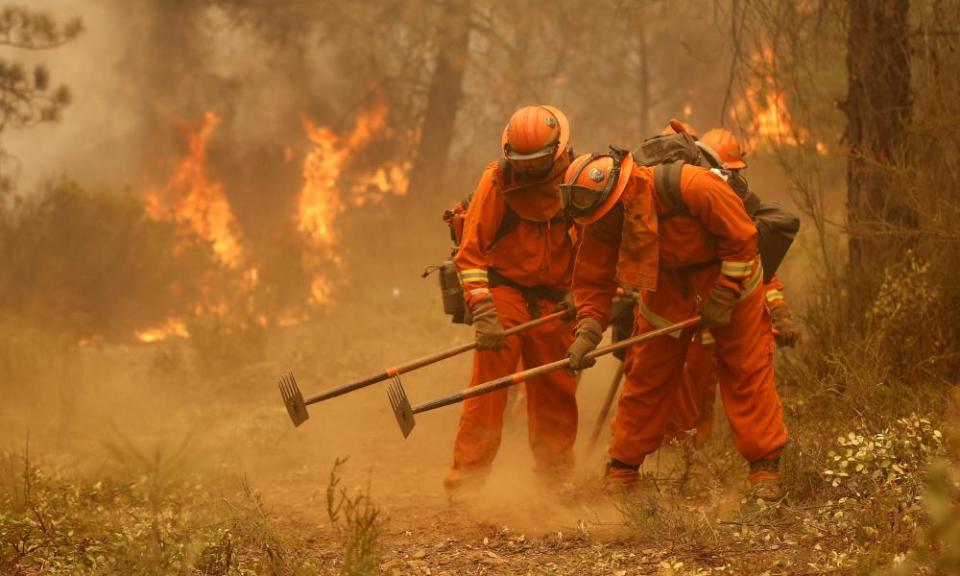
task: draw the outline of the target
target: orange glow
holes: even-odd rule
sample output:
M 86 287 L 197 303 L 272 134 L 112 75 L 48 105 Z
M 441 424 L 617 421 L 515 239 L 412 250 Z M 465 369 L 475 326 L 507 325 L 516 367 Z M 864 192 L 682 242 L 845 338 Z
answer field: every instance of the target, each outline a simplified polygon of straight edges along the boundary
M 144 202 L 147 215 L 155 220 L 171 220 L 186 227 L 200 238 L 210 243 L 213 251 L 220 262 L 231 268 L 239 266 L 243 254 L 235 218 L 228 201 L 224 194 L 222 183 L 209 175 L 207 166 L 209 142 L 221 120 L 214 112 L 206 112 L 201 128 L 187 135 L 187 151 L 178 163 L 170 179 L 162 189 L 147 191 Z
M 795 127 L 788 103 L 787 95 L 774 76 L 775 62 L 773 50 L 766 41 L 762 41 L 760 48 L 750 56 L 751 68 L 756 71 L 752 76 L 750 84 L 745 88 L 743 97 L 729 112 L 734 121 L 743 120 L 744 146 L 749 150 L 787 146 L 795 146 L 808 141 L 809 135 L 805 129 Z M 826 146 L 818 142 L 816 148 L 818 153 L 826 154 Z
M 174 337 L 189 338 L 189 333 L 183 320 L 173 318 L 166 321 L 163 325 L 135 332 L 135 338 L 140 341 L 146 343 L 152 343 L 165 340 L 170 337 Z
M 147 190 L 143 198 L 144 212 L 152 219 L 174 223 L 181 238 L 179 249 L 190 243 L 199 241 L 209 245 L 216 263 L 222 266 L 221 272 L 229 270 L 230 274 L 222 275 L 215 271 L 206 271 L 210 280 L 202 285 L 191 306 L 191 317 L 227 317 L 232 307 L 249 297 L 259 281 L 258 270 L 252 266 L 244 267 L 245 256 L 235 216 L 224 191 L 223 184 L 211 174 L 208 165 L 211 140 L 221 120 L 214 112 L 206 112 L 202 123 L 185 136 L 185 151 L 175 164 L 169 177 L 163 186 Z M 158 326 L 136 331 L 133 337 L 142 342 L 160 342 L 172 336 L 190 338 L 186 319 L 173 317 Z
M 408 185 L 409 162 L 390 164 L 363 171 L 354 166 L 355 159 L 373 142 L 391 135 L 386 123 L 388 109 L 384 103 L 378 103 L 358 117 L 352 130 L 342 134 L 304 118 L 304 127 L 311 146 L 303 162 L 302 172 L 304 183 L 299 194 L 295 219 L 297 227 L 305 239 L 310 250 L 323 256 L 326 261 L 335 265 L 341 264 L 341 258 L 336 248 L 338 240 L 335 224 L 338 215 L 349 207 L 359 207 L 380 202 L 389 195 L 405 195 Z M 308 253 L 305 259 L 306 267 L 314 271 L 311 286 L 312 301 L 316 304 L 327 302 L 332 289 L 331 281 L 315 270 L 321 267 L 315 254 Z
M 256 309 L 254 296 L 261 283 L 260 271 L 250 264 L 234 213 L 222 183 L 209 167 L 211 144 L 221 120 L 214 112 L 206 112 L 202 123 L 186 134 L 184 154 L 173 164 L 171 173 L 163 185 L 148 189 L 143 196 L 143 210 L 151 219 L 174 223 L 180 236 L 177 252 L 198 241 L 211 247 L 217 267 L 203 272 L 202 282 L 183 317 L 172 317 L 160 325 L 136 331 L 134 337 L 141 342 L 158 342 L 173 336 L 190 338 L 188 327 L 195 319 L 216 318 L 231 321 L 238 311 L 261 326 L 298 324 L 309 318 L 312 307 L 328 303 L 337 284 L 331 270 L 343 264 L 338 248 L 337 217 L 347 209 L 375 205 L 390 196 L 404 195 L 408 187 L 409 161 L 371 160 L 383 158 L 384 146 L 394 136 L 387 124 L 387 105 L 381 102 L 360 113 L 351 129 L 339 132 L 304 117 L 303 124 L 309 146 L 303 156 L 297 146 L 281 144 L 284 162 L 292 164 L 299 161 L 303 182 L 299 191 L 293 222 L 304 241 L 302 266 L 309 279 L 309 293 L 304 302 L 293 302 L 272 314 Z

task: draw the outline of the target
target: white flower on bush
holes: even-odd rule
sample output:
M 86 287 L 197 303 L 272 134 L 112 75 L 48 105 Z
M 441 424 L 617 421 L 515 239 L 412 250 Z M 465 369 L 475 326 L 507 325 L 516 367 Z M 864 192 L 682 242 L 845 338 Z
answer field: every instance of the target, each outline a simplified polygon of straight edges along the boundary
M 890 428 L 879 433 L 867 434 L 851 432 L 837 439 L 838 449 L 827 453 L 832 465 L 823 471 L 831 485 L 836 488 L 846 488 L 858 495 L 875 488 L 896 485 L 915 476 L 932 457 L 943 453 L 942 433 L 933 427 L 929 419 L 913 416 L 897 420 Z

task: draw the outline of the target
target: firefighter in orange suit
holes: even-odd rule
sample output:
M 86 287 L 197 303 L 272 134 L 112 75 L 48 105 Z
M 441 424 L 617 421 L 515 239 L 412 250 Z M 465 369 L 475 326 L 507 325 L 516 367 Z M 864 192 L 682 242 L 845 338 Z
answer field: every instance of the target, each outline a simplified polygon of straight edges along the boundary
M 645 332 L 700 314 L 715 340 L 715 353 L 722 400 L 732 429 L 735 446 L 751 466 L 748 477 L 758 498 L 780 498 L 779 456 L 788 439 L 781 403 L 775 388 L 772 358 L 774 341 L 762 288 L 762 268 L 757 249 L 757 230 L 739 197 L 718 174 L 689 164 L 682 167 L 679 192 L 690 216 L 662 219 L 669 211 L 655 191 L 654 169 L 636 165 L 629 152 L 612 150 L 610 154 L 580 156 L 571 163 L 560 186 L 566 212 L 584 227 L 573 280 L 578 321 L 575 340 L 568 352 L 573 369 L 584 369 L 594 362 L 585 356 L 598 345 L 611 313 L 612 300 L 619 284 L 640 290 L 642 294 L 637 310 L 635 331 Z M 610 489 L 633 487 L 639 480 L 639 468 L 645 457 L 660 446 L 694 331 L 682 330 L 636 345 L 630 352 L 627 377 L 613 422 L 606 481 Z
M 478 348 L 474 355 L 470 387 L 512 373 L 521 361 L 524 366 L 536 366 L 563 358 L 573 339 L 573 310 L 569 292 L 575 256 L 576 232 L 563 213 L 558 186 L 571 160 L 569 123 L 562 112 L 552 106 L 526 106 L 513 114 L 500 139 L 504 158 L 487 166 L 467 209 L 460 248 L 455 259 L 467 303 L 472 314 Z M 574 465 L 573 448 L 578 425 L 575 378 L 568 371 L 560 371 L 526 382 L 529 441 L 538 475 L 546 480 L 562 482 Z M 481 483 L 489 471 L 501 441 L 504 410 L 508 393 L 506 389 L 464 401 L 454 448 L 453 462 L 443 482 L 450 495 Z M 504 338 L 504 330 L 564 305 L 565 297 L 569 302 L 569 318 Z
M 683 383 L 679 390 L 667 427 L 667 437 L 676 437 L 690 430 L 694 430 L 694 441 L 700 445 L 709 438 L 714 426 L 714 408 L 716 393 L 716 380 L 713 338 L 709 330 L 705 328 L 693 338 L 687 350 L 686 363 L 682 374 Z M 752 215 L 752 209 L 760 202 L 756 197 L 748 198 L 751 193 L 740 171 L 747 167 L 737 139 L 730 131 L 720 128 L 707 131 L 698 141 L 698 146 L 708 146 L 723 164 L 729 175 L 728 182 L 744 201 L 748 214 Z M 770 311 L 776 346 L 793 347 L 800 338 L 800 332 L 784 296 L 783 283 L 774 275 L 763 287 L 766 304 Z

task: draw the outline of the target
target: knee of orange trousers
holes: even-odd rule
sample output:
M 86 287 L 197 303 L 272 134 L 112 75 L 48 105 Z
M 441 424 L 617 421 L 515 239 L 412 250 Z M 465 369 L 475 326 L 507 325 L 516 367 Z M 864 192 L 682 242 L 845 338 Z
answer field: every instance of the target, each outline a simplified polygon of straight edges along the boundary
M 461 470 L 483 470 L 489 468 L 499 448 L 501 442 L 504 412 L 507 399 L 507 390 L 503 389 L 487 394 L 469 399 L 464 402 L 454 447 L 453 468 Z
M 500 444 L 504 414 L 508 391 L 505 389 L 468 399 L 463 402 L 460 420 L 454 447 L 454 469 L 488 467 L 495 456 Z M 471 388 L 484 382 L 513 373 L 520 359 L 520 340 L 518 335 L 507 338 L 504 347 L 498 350 L 475 351 L 473 359 L 473 371 L 470 383 Z
M 570 467 L 573 463 L 573 448 L 576 438 L 578 423 L 578 411 L 576 399 L 577 377 L 564 370 L 560 370 L 532 380 L 527 383 L 527 404 L 529 440 L 538 468 Z M 562 359 L 574 339 L 574 323 L 566 321 L 550 322 L 521 336 L 521 354 L 525 365 L 532 367 Z M 549 301 L 540 301 L 541 307 L 549 305 Z
M 787 442 L 788 434 L 783 419 L 782 405 L 775 386 L 773 360 L 774 344 L 769 315 L 764 305 L 763 291 L 758 290 L 735 308 L 730 324 L 713 330 L 716 343 L 717 372 L 724 409 L 731 427 L 736 448 L 750 462 L 776 455 Z
M 612 425 L 613 438 L 609 452 L 612 458 L 631 464 L 640 464 L 646 456 L 658 448 L 663 438 L 667 419 L 672 408 L 683 365 L 687 338 L 674 338 L 670 336 L 660 336 L 650 341 L 635 345 L 631 353 L 629 368 Z M 649 326 L 640 326 L 637 330 L 650 330 Z

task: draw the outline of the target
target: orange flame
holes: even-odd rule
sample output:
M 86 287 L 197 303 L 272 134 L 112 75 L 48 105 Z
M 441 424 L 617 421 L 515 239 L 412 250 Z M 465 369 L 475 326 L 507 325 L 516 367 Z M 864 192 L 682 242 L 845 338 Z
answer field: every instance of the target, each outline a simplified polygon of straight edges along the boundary
M 203 286 L 192 307 L 192 314 L 197 317 L 208 315 L 224 317 L 231 311 L 228 302 L 251 292 L 259 281 L 256 267 L 242 268 L 244 254 L 234 213 L 224 192 L 222 183 L 209 173 L 208 165 L 210 142 L 221 120 L 215 113 L 207 111 L 199 128 L 186 134 L 186 151 L 175 165 L 172 173 L 164 186 L 146 191 L 144 198 L 144 212 L 152 219 L 174 222 L 182 235 L 181 247 L 198 239 L 209 244 L 217 262 L 226 269 L 237 272 L 236 280 L 224 282 L 223 286 L 208 284 Z M 190 336 L 184 320 L 180 318 L 170 318 L 160 325 L 135 332 L 134 337 L 143 342 L 157 342 L 173 336 L 188 338 Z
M 338 239 L 335 224 L 337 217 L 348 208 L 375 204 L 388 196 L 406 194 L 410 162 L 391 162 L 368 169 L 357 161 L 373 142 L 382 142 L 392 134 L 386 124 L 387 106 L 379 103 L 360 115 L 350 132 L 340 133 L 305 118 L 303 122 L 310 147 L 302 163 L 303 184 L 298 197 L 295 224 L 305 240 L 304 267 L 310 276 L 310 303 L 321 304 L 329 301 L 334 285 L 324 269 L 342 264 L 337 248 Z M 252 309 L 251 295 L 260 281 L 256 267 L 244 267 L 245 256 L 236 220 L 221 182 L 211 175 L 207 165 L 211 140 L 221 120 L 214 112 L 206 112 L 202 125 L 186 136 L 186 153 L 176 164 L 172 174 L 164 186 L 148 190 L 144 196 L 144 211 L 153 219 L 174 222 L 182 233 L 184 245 L 198 239 L 209 243 L 220 268 L 208 272 L 211 280 L 202 286 L 190 310 L 191 318 L 226 317 L 239 306 L 260 324 L 292 325 L 306 320 L 309 314 L 305 309 L 295 307 L 281 311 L 272 319 Z M 161 325 L 137 331 L 134 336 L 142 342 L 157 342 L 172 336 L 189 337 L 188 322 L 180 318 L 170 318 Z M 286 161 L 291 162 L 295 156 L 294 147 L 286 146 L 283 150 Z
M 145 210 L 150 217 L 159 220 L 171 220 L 185 226 L 200 238 L 210 243 L 213 251 L 221 263 L 231 268 L 238 267 L 243 255 L 235 218 L 220 182 L 210 177 L 207 168 L 209 142 L 221 120 L 214 112 L 206 112 L 201 128 L 187 136 L 187 152 L 178 164 L 173 174 L 163 190 L 148 190 L 145 200 Z
M 150 343 L 162 341 L 172 336 L 184 338 L 189 338 L 189 333 L 183 320 L 175 318 L 170 318 L 162 325 L 155 327 L 137 331 L 134 334 L 137 340 L 146 343 Z
M 735 121 L 739 118 L 747 118 L 747 123 L 743 130 L 745 145 L 749 148 L 755 149 L 767 146 L 796 146 L 805 135 L 794 129 L 784 90 L 779 85 L 773 73 L 775 63 L 773 50 L 766 41 L 761 41 L 760 48 L 750 56 L 751 69 L 756 71 L 750 84 L 746 87 L 743 98 L 729 111 Z
M 351 175 L 349 185 L 345 183 L 345 173 L 357 155 L 376 139 L 390 135 L 386 126 L 387 106 L 381 102 L 361 114 L 350 133 L 340 134 L 327 127 L 318 125 L 309 119 L 304 119 L 304 125 L 311 147 L 304 160 L 302 172 L 304 183 L 299 195 L 295 219 L 298 229 L 307 241 L 309 248 L 319 252 L 331 263 L 338 265 L 342 262 L 336 250 L 337 238 L 335 219 L 350 205 L 357 207 L 381 201 L 387 195 L 405 195 L 408 185 L 409 162 L 378 167 L 368 172 Z M 311 293 L 314 303 L 322 303 L 328 300 L 332 286 L 330 280 L 316 272 L 311 284 Z M 319 268 L 315 257 L 308 257 L 307 268 Z M 346 187 L 350 195 L 344 199 L 343 192 Z

